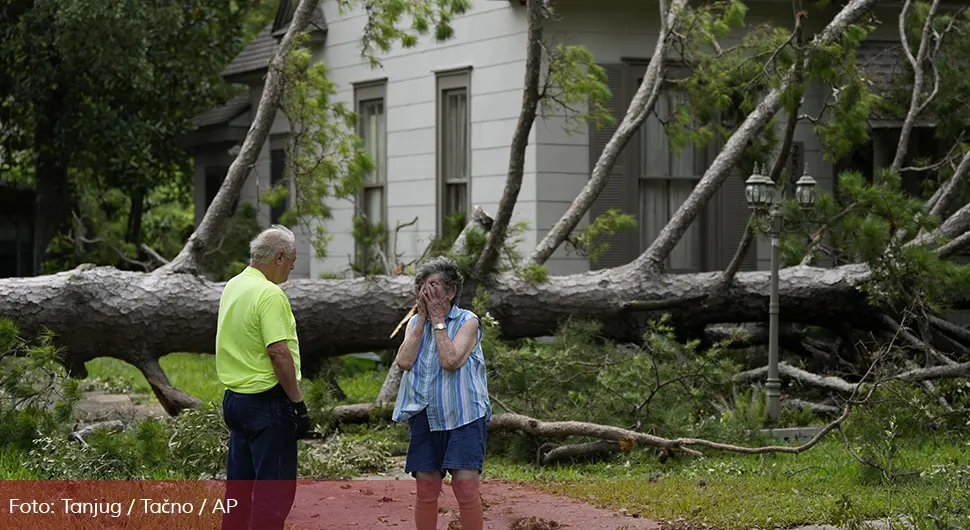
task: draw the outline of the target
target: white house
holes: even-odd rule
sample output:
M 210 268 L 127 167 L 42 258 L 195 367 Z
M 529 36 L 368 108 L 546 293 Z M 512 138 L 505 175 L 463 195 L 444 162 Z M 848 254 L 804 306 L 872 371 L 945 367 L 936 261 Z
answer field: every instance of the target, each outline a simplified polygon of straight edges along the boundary
M 378 169 L 357 201 L 372 221 L 384 220 L 393 229 L 396 222 L 418 221 L 400 232 L 397 248 L 407 262 L 421 255 L 449 212 L 481 206 L 495 214 L 505 183 L 511 140 L 522 100 L 527 34 L 525 6 L 518 0 L 473 0 L 473 10 L 454 21 L 455 37 L 441 45 L 428 36 L 412 49 L 397 48 L 381 58 L 383 66 L 373 70 L 361 55 L 361 37 L 367 17 L 361 10 L 340 14 L 336 0 L 323 0 L 313 24 L 316 57 L 327 63 L 331 78 L 341 87 L 339 99 L 352 104 L 361 115 L 359 134 L 371 144 Z M 614 266 L 631 260 L 648 245 L 688 194 L 718 151 L 715 146 L 672 154 L 658 121 L 652 117 L 626 148 L 590 216 L 616 206 L 638 217 L 639 231 L 612 238 L 610 250 L 595 267 Z M 608 71 L 613 98 L 609 108 L 618 119 L 626 109 L 651 56 L 659 29 L 657 3 L 632 0 L 555 0 L 558 19 L 547 22 L 546 36 L 549 41 L 585 45 Z M 529 251 L 553 226 L 588 179 L 588 173 L 613 130 L 594 130 L 568 135 L 563 117 L 538 118 L 530 135 L 524 181 L 512 220 L 530 224 L 522 244 Z M 262 89 L 267 63 L 298 2 L 282 0 L 277 19 L 228 65 L 223 74 L 230 81 L 248 84 L 251 91 L 197 117 L 197 128 L 187 140 L 195 156 L 196 220 L 200 219 L 232 160 L 229 150 L 245 137 Z M 732 257 L 748 220 L 741 175 L 732 175 L 674 251 L 667 266 L 674 271 L 722 270 Z M 899 123 L 873 121 L 873 142 L 836 166 L 823 159 L 810 122 L 799 123 L 789 170 L 796 180 L 806 163 L 822 189 L 831 190 L 836 171 L 853 166 L 868 172 L 889 162 L 883 153 Z M 352 234 L 353 204 L 344 200 L 333 205 L 334 217 L 325 227 L 333 237 L 328 259 L 317 259 L 303 234 L 295 278 L 346 272 L 355 247 Z M 241 197 L 250 202 L 284 176 L 287 122 L 279 116 Z M 899 57 L 896 29 L 887 23 L 876 32 L 861 52 L 877 80 L 892 76 Z M 769 21 L 790 26 L 793 22 L 790 1 L 766 0 L 749 3 L 748 25 Z M 569 254 L 564 246 L 547 263 L 552 274 L 580 273 L 592 267 L 587 258 Z M 809 87 L 802 112 L 817 115 L 827 91 L 823 87 Z M 743 269 L 767 268 L 769 246 L 760 243 L 744 264 Z M 265 224 L 276 220 L 282 211 L 260 205 L 260 221 Z M 808 21 L 808 32 L 820 31 L 825 17 L 812 15 Z M 877 14 L 881 20 L 896 21 L 898 8 Z M 669 94 L 658 102 L 659 113 L 673 104 Z

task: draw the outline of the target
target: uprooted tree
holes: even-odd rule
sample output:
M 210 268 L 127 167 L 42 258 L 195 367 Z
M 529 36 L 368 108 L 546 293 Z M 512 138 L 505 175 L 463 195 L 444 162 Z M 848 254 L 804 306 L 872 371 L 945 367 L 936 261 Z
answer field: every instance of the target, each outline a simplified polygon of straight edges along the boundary
M 466 227 L 460 252 L 470 276 L 465 303 L 477 292 L 487 293 L 486 315 L 498 321 L 503 337 L 511 339 L 554 334 L 567 320 L 599 320 L 605 338 L 639 343 L 651 320 L 667 314 L 678 336 L 716 341 L 728 336 L 738 345 L 756 344 L 768 335 L 755 324 L 767 320 L 769 285 L 767 272 L 738 272 L 738 266 L 762 221 L 753 216 L 734 262 L 724 271 L 674 275 L 663 270 L 668 256 L 725 180 L 763 166 L 774 181 L 791 180 L 785 169 L 797 123 L 812 122 L 829 159 L 837 160 L 868 139 L 867 117 L 876 107 L 903 117 L 892 165 L 872 176 L 850 171 L 840 175 L 837 195 L 822 195 L 813 215 L 785 203 L 785 262 L 780 278 L 784 346 L 817 361 L 819 371 L 839 367 L 846 376 L 832 379 L 786 367 L 783 375 L 840 392 L 854 393 L 872 360 L 856 348 L 860 341 L 897 336 L 921 354 L 894 361 L 899 369 L 888 376 L 917 381 L 969 375 L 970 331 L 946 319 L 949 311 L 962 308 L 970 269 L 950 260 L 970 239 L 970 210 L 964 185 L 970 173 L 970 153 L 961 142 L 966 126 L 962 63 L 954 60 L 970 46 L 963 30 L 970 28 L 966 12 L 942 14 L 936 7 L 906 2 L 899 16 L 905 69 L 896 94 L 873 95 L 854 54 L 871 29 L 874 0 L 851 0 L 812 38 L 805 33 L 806 11 L 794 0 L 792 28 L 758 26 L 732 47 L 719 42 L 744 19 L 745 7 L 737 1 L 695 9 L 682 0 L 659 3 L 662 28 L 645 78 L 594 167 L 589 182 L 560 221 L 529 256 L 525 267 L 498 266 L 522 180 L 528 133 L 545 105 L 593 120 L 602 120 L 603 74 L 580 48 L 550 48 L 541 31 L 550 8 L 538 0 L 527 0 L 529 38 L 522 111 L 513 138 L 505 191 L 493 220 L 481 214 Z M 74 375 L 85 376 L 84 362 L 103 355 L 125 360 L 141 370 L 170 415 L 198 402 L 170 385 L 157 359 L 178 351 L 212 352 L 221 284 L 206 280 L 200 270 L 201 255 L 213 244 L 246 180 L 286 94 L 303 93 L 287 85 L 288 62 L 317 2 L 302 0 L 272 59 L 254 122 L 223 184 L 197 229 L 174 260 L 149 274 L 86 266 L 54 275 L 0 280 L 0 315 L 15 318 L 25 332 L 53 329 L 65 351 L 63 360 Z M 703 145 L 718 140 L 723 146 L 689 196 L 649 247 L 627 266 L 563 276 L 548 276 L 542 264 L 568 239 L 592 254 L 597 250 L 591 232 L 611 232 L 628 222 L 609 215 L 578 235 L 575 230 L 604 186 L 620 153 L 653 110 L 660 92 L 670 85 L 684 92 L 686 102 L 663 121 L 671 139 Z M 405 275 L 381 275 L 350 280 L 292 280 L 285 286 L 301 329 L 301 350 L 308 366 L 345 353 L 397 347 L 402 335 L 392 333 L 413 305 L 412 279 Z M 341 159 L 317 158 L 316 196 L 340 196 L 370 168 L 352 133 L 336 140 L 336 126 L 307 142 L 342 142 Z M 727 448 L 697 440 L 671 440 L 597 426 L 544 424 L 521 416 L 504 416 L 496 423 L 538 434 L 569 429 L 613 440 L 629 437 L 640 443 L 687 451 L 689 445 Z M 937 140 L 953 146 L 944 157 L 903 168 L 915 122 L 932 113 L 937 121 Z M 412 41 L 412 36 L 396 28 L 403 12 L 371 3 L 364 51 Z M 465 2 L 406 2 L 408 15 L 439 24 L 435 34 L 446 37 L 449 20 L 469 7 Z M 801 109 L 808 83 L 822 83 L 830 90 L 819 115 L 805 115 Z M 901 173 L 923 175 L 924 190 L 917 196 L 903 191 Z M 666 68 L 666 58 L 676 54 L 692 73 L 680 79 Z M 787 117 L 779 147 L 775 135 L 774 118 L 783 109 Z M 338 410 L 348 420 L 369 414 L 368 406 Z M 738 339 L 729 329 L 745 324 L 755 332 Z M 821 255 L 829 257 L 831 267 L 810 266 Z M 335 109 L 330 116 L 352 123 L 354 118 Z M 326 210 L 302 212 L 326 218 Z

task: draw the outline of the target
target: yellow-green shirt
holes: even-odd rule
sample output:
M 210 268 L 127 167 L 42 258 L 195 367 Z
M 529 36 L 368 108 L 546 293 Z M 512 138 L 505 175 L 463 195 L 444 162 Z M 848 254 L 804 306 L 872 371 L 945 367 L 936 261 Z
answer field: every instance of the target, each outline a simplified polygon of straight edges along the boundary
M 258 269 L 247 267 L 244 271 L 228 281 L 221 296 L 216 341 L 216 368 L 219 379 L 229 390 L 246 394 L 262 392 L 279 383 L 266 349 L 268 345 L 285 339 L 293 356 L 297 380 L 301 380 L 299 345 L 295 319 L 288 298 L 280 287 L 268 280 Z

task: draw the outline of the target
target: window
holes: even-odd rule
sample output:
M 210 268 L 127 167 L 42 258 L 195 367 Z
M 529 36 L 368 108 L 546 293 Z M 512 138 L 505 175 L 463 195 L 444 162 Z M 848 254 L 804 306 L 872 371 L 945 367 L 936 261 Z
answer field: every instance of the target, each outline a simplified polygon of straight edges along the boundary
M 638 185 L 641 252 L 646 249 L 655 239 L 673 215 L 690 195 L 694 187 L 703 175 L 703 169 L 698 162 L 698 152 L 693 144 L 688 144 L 676 152 L 669 142 L 664 124 L 685 98 L 681 93 L 668 89 L 657 100 L 654 113 L 648 116 L 641 129 L 639 181 Z M 668 270 L 679 272 L 700 271 L 702 267 L 702 223 L 699 218 L 692 223 L 669 257 L 666 266 Z
M 271 150 L 271 180 L 270 187 L 274 188 L 282 183 L 284 186 L 288 186 L 285 180 L 286 170 L 286 152 L 281 140 L 279 146 L 275 141 Z M 270 217 L 271 224 L 278 224 L 281 217 L 288 209 L 290 199 L 288 194 L 285 199 L 276 206 L 271 206 Z
M 469 86 L 470 76 L 468 70 L 460 73 L 453 73 L 438 76 L 438 174 L 440 206 L 439 232 L 443 233 L 445 226 L 445 220 L 459 212 L 467 214 L 470 210 L 470 129 Z
M 364 175 L 364 185 L 359 197 L 357 213 L 365 217 L 372 226 L 382 225 L 386 228 L 387 222 L 386 215 L 387 151 L 386 112 L 385 97 L 386 85 L 382 82 L 378 84 L 363 85 L 355 87 L 356 110 L 358 114 L 358 132 L 374 164 L 373 170 Z M 387 244 L 385 236 L 379 248 L 386 256 Z M 357 248 L 359 259 L 369 249 Z

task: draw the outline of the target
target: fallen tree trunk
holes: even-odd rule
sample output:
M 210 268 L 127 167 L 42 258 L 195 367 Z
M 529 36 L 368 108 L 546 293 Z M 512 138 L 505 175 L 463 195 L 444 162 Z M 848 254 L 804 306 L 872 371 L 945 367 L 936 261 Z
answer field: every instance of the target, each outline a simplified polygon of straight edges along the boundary
M 147 274 L 104 267 L 83 267 L 49 276 L 0 279 L 0 316 L 15 319 L 24 334 L 35 334 L 49 328 L 56 334 L 55 342 L 64 349 L 63 361 L 73 375 L 85 376 L 84 362 L 103 356 L 119 358 L 141 369 L 169 414 L 198 403 L 196 399 L 172 389 L 157 362 L 160 357 L 173 352 L 213 353 L 219 300 L 224 283 L 210 282 L 192 274 Z M 766 321 L 770 280 L 767 272 L 742 272 L 730 287 L 722 290 L 720 272 L 640 277 L 632 267 L 549 278 L 545 283 L 532 283 L 512 275 L 501 275 L 488 283 L 488 313 L 499 322 L 505 339 L 553 335 L 567 319 L 601 320 L 605 336 L 624 341 L 639 342 L 650 319 L 669 312 L 675 322 L 696 330 L 710 324 Z M 383 277 L 342 280 L 295 279 L 282 286 L 291 300 L 300 333 L 301 351 L 308 372 L 328 358 L 348 353 L 398 348 L 403 335 L 389 336 L 414 302 L 411 276 Z M 866 266 L 856 264 L 830 269 L 797 266 L 780 272 L 781 321 L 832 327 L 850 325 L 859 329 L 879 329 L 883 324 L 858 287 L 870 276 Z M 477 286 L 471 281 L 464 291 L 462 305 L 470 306 Z
M 83 267 L 44 277 L 0 279 L 0 315 L 16 320 L 24 334 L 34 334 L 50 328 L 56 335 L 55 342 L 64 349 L 63 361 L 73 375 L 86 376 L 85 362 L 104 355 L 132 363 L 143 372 L 169 414 L 198 404 L 197 400 L 170 387 L 157 359 L 171 352 L 213 353 L 219 300 L 224 283 L 212 282 L 191 274 L 143 274 L 108 267 Z M 767 318 L 768 274 L 764 272 L 741 272 L 730 289 L 715 289 L 720 283 L 720 273 L 661 276 L 639 281 L 633 269 L 617 269 L 550 278 L 547 282 L 535 284 L 507 274 L 489 283 L 489 313 L 498 320 L 507 339 L 554 334 L 566 319 L 601 319 L 605 335 L 621 340 L 638 342 L 650 318 L 666 312 L 693 326 L 715 323 L 761 321 Z M 308 372 L 330 357 L 348 353 L 398 348 L 403 335 L 389 336 L 413 303 L 412 277 L 384 277 L 343 280 L 294 279 L 283 286 L 291 301 L 300 331 L 301 351 Z M 799 307 L 797 312 L 782 312 L 783 320 L 814 324 L 853 323 L 862 327 L 878 324 L 857 286 L 869 276 L 864 266 L 854 265 L 831 269 L 800 267 L 783 270 L 780 282 L 782 307 Z M 464 292 L 463 305 L 470 305 L 476 289 L 473 283 Z

